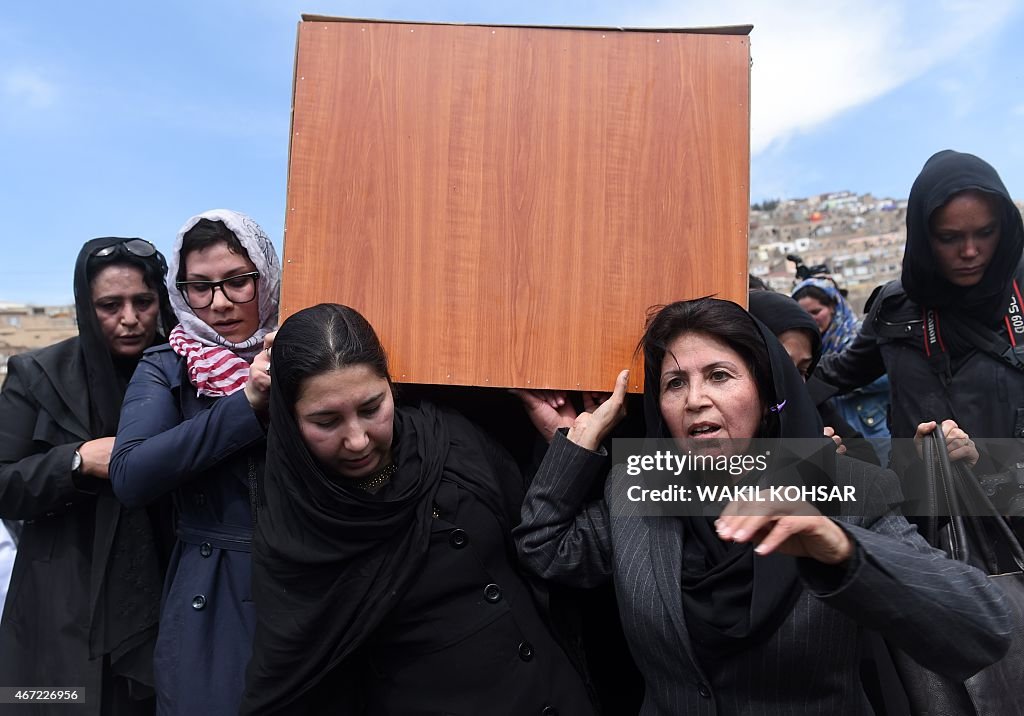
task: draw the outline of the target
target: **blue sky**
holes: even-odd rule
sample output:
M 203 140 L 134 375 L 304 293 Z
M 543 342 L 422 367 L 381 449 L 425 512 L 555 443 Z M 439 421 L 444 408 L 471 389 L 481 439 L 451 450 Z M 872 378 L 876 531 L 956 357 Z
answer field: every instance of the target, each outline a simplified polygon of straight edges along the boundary
M 974 152 L 992 162 L 1015 197 L 1024 197 L 1024 52 L 1016 40 L 1024 35 L 1024 0 L 995 0 L 975 4 L 964 0 L 823 2 L 804 0 L 637 1 L 628 3 L 535 1 L 348 2 L 273 0 L 184 0 L 174 3 L 37 1 L 6 4 L 0 22 L 0 212 L 4 218 L 0 259 L 0 300 L 42 303 L 70 302 L 74 258 L 85 239 L 106 235 L 144 236 L 166 252 L 184 219 L 207 208 L 226 207 L 250 213 L 282 247 L 291 89 L 296 25 L 302 12 L 358 17 L 436 21 L 670 27 L 752 23 L 752 201 L 845 189 L 903 198 L 926 157 L 943 147 Z

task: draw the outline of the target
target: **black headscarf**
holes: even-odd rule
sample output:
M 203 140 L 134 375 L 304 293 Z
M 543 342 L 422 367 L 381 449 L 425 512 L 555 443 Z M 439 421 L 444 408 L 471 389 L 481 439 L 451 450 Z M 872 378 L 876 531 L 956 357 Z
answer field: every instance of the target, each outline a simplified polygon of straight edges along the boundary
M 768 327 L 776 337 L 789 330 L 800 329 L 808 333 L 811 341 L 812 360 L 808 370 L 807 389 L 815 405 L 819 406 L 819 414 L 830 424 L 836 423 L 836 416 L 830 414 L 826 402 L 836 393 L 836 389 L 813 375 L 814 370 L 823 353 L 823 338 L 813 318 L 792 297 L 766 290 L 756 290 L 749 293 L 749 312 Z
M 98 486 L 93 536 L 89 599 L 90 608 L 89 645 L 91 658 L 109 656 L 111 672 L 130 680 L 133 697 L 140 698 L 150 694 L 153 682 L 152 653 L 155 642 L 163 578 L 163 556 L 157 539 L 162 526 L 154 525 L 147 509 L 126 509 L 115 498 L 107 482 Z M 103 268 L 113 265 L 130 265 L 143 271 L 147 284 L 159 296 L 160 318 L 154 343 L 165 342 L 168 331 L 175 323 L 164 284 L 167 265 L 159 251 L 148 257 L 133 256 L 119 249 L 107 257 L 95 257 L 95 252 L 106 247 L 122 244 L 130 239 L 106 237 L 87 241 L 79 253 L 75 268 L 74 288 L 81 354 L 86 371 L 90 411 L 90 432 L 95 438 L 115 436 L 127 384 L 139 359 L 114 358 L 101 329 L 92 301 L 91 281 Z
M 127 385 L 140 357 L 126 360 L 113 357 L 93 307 L 91 281 L 103 268 L 113 265 L 130 265 L 142 270 L 149 287 L 158 295 L 160 306 L 160 317 L 154 344 L 165 342 L 171 328 L 176 324 L 165 285 L 167 265 L 163 256 L 158 252 L 147 258 L 124 253 L 121 249 L 106 257 L 93 257 L 94 253 L 104 248 L 121 244 L 132 239 L 113 237 L 103 237 L 87 241 L 79 253 L 74 272 L 74 291 L 79 338 L 90 389 L 90 430 L 94 436 L 115 436 L 122 404 Z
M 253 555 L 253 593 L 257 611 L 257 626 L 241 712 L 248 715 L 295 711 L 310 690 L 365 642 L 399 601 L 420 570 L 429 546 L 434 501 L 442 476 L 469 490 L 503 522 L 505 500 L 464 443 L 467 434 L 452 429 L 451 417 L 429 403 L 400 407 L 395 412 L 392 458 L 398 471 L 376 494 L 369 494 L 327 474 L 304 444 L 288 402 L 277 381 L 272 381 L 267 461 L 263 489 L 265 503 L 258 514 Z M 283 347 L 280 333 L 274 347 L 275 359 Z
M 802 590 L 793 558 L 778 554 L 755 556 L 752 545 L 722 541 L 717 535 L 713 518 L 692 516 L 681 518 L 683 533 L 683 560 L 681 585 L 685 619 L 692 642 L 703 664 L 726 658 L 771 636 L 787 618 Z M 770 329 L 734 304 L 750 324 L 750 330 L 760 335 L 766 346 L 770 365 L 762 367 L 771 377 L 768 411 L 775 406 L 774 419 L 763 421 L 761 438 L 821 438 L 823 427 L 817 411 L 795 366 Z M 661 360 L 645 345 L 644 355 L 645 373 L 644 406 L 649 438 L 671 438 L 660 411 Z M 816 455 L 817 463 L 806 465 L 814 472 L 808 476 L 803 466 L 796 466 L 804 480 L 818 480 L 831 474 L 834 449 L 826 447 Z M 772 448 L 772 470 L 789 469 L 783 450 Z M 703 298 L 699 301 L 716 301 L 720 299 Z
M 933 155 L 926 163 L 912 186 L 907 209 L 907 239 L 903 261 L 901 280 L 907 295 L 922 307 L 950 309 L 988 325 L 993 325 L 1000 320 L 1008 305 L 1010 282 L 1019 264 L 1024 246 L 1024 226 L 1019 212 L 994 168 L 974 155 L 945 150 Z M 929 222 L 933 213 L 957 194 L 969 190 L 976 190 L 998 197 L 1000 206 L 1000 241 L 981 281 L 973 286 L 965 288 L 955 286 L 945 279 L 936 264 L 929 242 Z
M 750 291 L 749 298 L 749 313 L 768 327 L 776 337 L 789 330 L 802 330 L 806 332 L 811 341 L 812 361 L 807 374 L 812 374 L 822 354 L 822 344 L 821 335 L 813 318 L 802 308 L 798 302 L 789 296 L 766 290 Z

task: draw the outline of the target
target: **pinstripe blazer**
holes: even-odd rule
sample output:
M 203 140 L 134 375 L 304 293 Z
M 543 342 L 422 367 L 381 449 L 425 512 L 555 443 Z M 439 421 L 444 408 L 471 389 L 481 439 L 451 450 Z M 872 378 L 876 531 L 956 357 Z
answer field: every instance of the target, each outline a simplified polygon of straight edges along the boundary
M 751 716 L 872 714 L 860 684 L 858 666 L 862 629 L 873 628 L 932 670 L 961 680 L 1001 657 L 1009 643 L 1009 618 L 1002 594 L 982 573 L 931 548 L 895 509 L 901 498 L 895 474 L 858 461 L 840 457 L 837 483 L 854 485 L 862 500 L 857 512 L 868 515 L 835 518 L 855 543 L 855 555 L 845 566 L 831 567 L 806 559 L 797 559 L 804 590 L 787 619 L 769 639 L 713 666 L 698 664 L 685 624 L 680 587 L 683 531 L 677 518 L 640 516 L 623 496 L 631 480 L 620 467 L 613 469 L 605 484 L 605 499 L 583 505 L 588 489 L 606 470 L 607 457 L 581 448 L 557 433 L 527 494 L 520 525 L 514 533 L 522 562 L 539 576 L 575 586 L 594 586 L 613 576 L 623 625 L 630 648 L 646 683 L 642 716 L 667 715 Z

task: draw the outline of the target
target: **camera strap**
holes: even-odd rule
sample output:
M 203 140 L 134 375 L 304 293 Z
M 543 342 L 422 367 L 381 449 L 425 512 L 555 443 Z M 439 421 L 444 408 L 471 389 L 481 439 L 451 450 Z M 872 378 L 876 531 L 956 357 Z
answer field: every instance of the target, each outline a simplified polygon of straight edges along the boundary
M 978 328 L 951 313 L 944 316 L 946 324 L 980 350 L 1017 370 L 1024 372 L 1024 303 L 1018 283 L 1015 277 L 1011 284 L 1009 304 L 1004 315 L 1005 339 L 1000 333 Z M 948 386 L 952 380 L 951 362 L 943 341 L 939 311 L 927 307 L 923 312 L 924 326 L 924 344 L 926 356 L 931 368 Z

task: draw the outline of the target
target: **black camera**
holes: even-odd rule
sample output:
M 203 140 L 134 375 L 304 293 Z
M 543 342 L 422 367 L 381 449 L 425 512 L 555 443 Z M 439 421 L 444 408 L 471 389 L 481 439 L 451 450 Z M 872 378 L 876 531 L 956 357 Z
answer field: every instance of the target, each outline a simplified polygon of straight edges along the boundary
M 795 264 L 795 273 L 798 280 L 802 280 L 813 277 L 829 277 L 829 270 L 827 264 L 821 264 L 809 266 L 805 265 L 801 257 L 794 254 L 787 254 L 786 259 Z
M 1024 474 L 1023 470 L 1011 468 L 1010 470 L 996 474 L 979 476 L 978 481 L 983 491 L 993 504 L 999 514 L 1009 517 L 1024 517 Z

